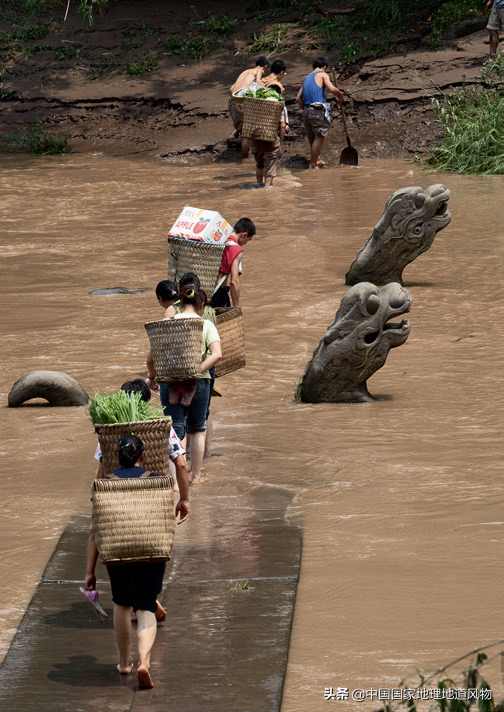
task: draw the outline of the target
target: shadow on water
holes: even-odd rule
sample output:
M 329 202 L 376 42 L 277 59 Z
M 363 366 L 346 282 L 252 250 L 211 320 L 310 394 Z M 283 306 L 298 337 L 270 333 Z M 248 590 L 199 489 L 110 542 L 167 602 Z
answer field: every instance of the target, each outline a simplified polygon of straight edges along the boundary
M 112 617 L 113 613 L 113 609 L 104 609 L 110 618 L 103 622 L 99 621 L 90 604 L 84 601 L 80 602 L 71 603 L 71 608 L 40 617 L 40 622 L 44 625 L 51 627 L 57 627 L 73 629 L 96 629 L 101 630 L 104 628 L 113 628 Z

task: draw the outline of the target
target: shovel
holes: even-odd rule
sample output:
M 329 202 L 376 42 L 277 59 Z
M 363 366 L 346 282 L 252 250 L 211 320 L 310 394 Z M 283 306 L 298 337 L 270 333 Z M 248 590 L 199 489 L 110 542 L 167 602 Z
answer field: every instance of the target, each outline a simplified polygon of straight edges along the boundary
M 340 164 L 347 165 L 358 165 L 358 154 L 355 148 L 351 144 L 350 138 L 348 132 L 347 124 L 343 106 L 338 102 L 339 107 L 341 112 L 345 130 L 347 142 L 348 146 L 342 150 L 340 157 Z M 338 88 L 336 80 L 336 74 L 334 66 L 332 70 L 334 85 Z

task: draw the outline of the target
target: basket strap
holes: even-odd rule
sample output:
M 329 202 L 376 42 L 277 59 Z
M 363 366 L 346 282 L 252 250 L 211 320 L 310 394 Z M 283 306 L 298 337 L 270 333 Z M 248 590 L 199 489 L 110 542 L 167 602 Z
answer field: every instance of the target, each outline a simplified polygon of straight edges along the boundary
M 106 475 L 104 479 L 121 479 L 121 478 L 113 473 Z M 145 471 L 143 474 L 138 477 L 138 479 L 142 478 L 146 478 L 150 476 L 152 473 L 151 471 Z

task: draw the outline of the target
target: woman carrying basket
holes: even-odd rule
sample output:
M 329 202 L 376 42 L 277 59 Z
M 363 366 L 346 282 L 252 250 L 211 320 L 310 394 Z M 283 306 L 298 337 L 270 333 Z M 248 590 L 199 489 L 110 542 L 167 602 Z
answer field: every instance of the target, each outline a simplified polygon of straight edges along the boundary
M 184 441 L 186 432 L 190 434 L 190 449 L 192 472 L 191 483 L 199 483 L 201 479 L 201 467 L 203 459 L 205 444 L 206 418 L 210 395 L 211 377 L 209 370 L 216 365 L 222 356 L 220 337 L 216 327 L 211 321 L 204 319 L 201 350 L 202 356 L 201 370 L 202 376 L 198 379 L 193 395 L 185 389 L 174 399 L 173 387 L 166 383 L 161 384 L 160 391 L 160 397 L 165 415 L 172 417 L 173 427 L 181 441 Z M 203 313 L 207 300 L 205 292 L 201 289 L 189 285 L 180 288 L 179 294 L 183 312 L 175 315 L 175 319 L 197 317 L 203 319 Z M 148 379 L 148 384 L 154 384 L 155 377 L 153 360 L 150 353 L 146 363 L 149 370 Z
M 119 565 L 106 565 L 110 580 L 114 605 L 114 628 L 120 659 L 116 669 L 122 674 L 130 674 L 133 666 L 130 655 L 131 631 L 131 612 L 136 611 L 138 623 L 137 633 L 139 658 L 138 673 L 138 683 L 140 688 L 152 688 L 153 684 L 150 675 L 150 658 L 157 631 L 156 617 L 157 597 L 161 591 L 166 567 L 166 562 L 153 563 L 127 563 Z M 147 474 L 142 465 L 144 448 L 141 440 L 133 435 L 126 435 L 119 441 L 118 456 L 120 467 L 113 472 L 113 476 L 120 478 L 138 478 Z M 190 511 L 189 504 L 189 485 L 185 457 L 182 456 L 182 464 L 175 462 L 177 479 L 180 491 L 180 498 L 175 509 L 175 516 L 180 515 L 179 524 L 187 520 Z M 96 578 L 95 571 L 98 555 L 93 529 L 91 529 L 88 543 L 87 562 L 87 574 L 83 586 L 88 590 L 96 589 Z M 156 473 L 147 473 L 148 477 L 155 477 Z

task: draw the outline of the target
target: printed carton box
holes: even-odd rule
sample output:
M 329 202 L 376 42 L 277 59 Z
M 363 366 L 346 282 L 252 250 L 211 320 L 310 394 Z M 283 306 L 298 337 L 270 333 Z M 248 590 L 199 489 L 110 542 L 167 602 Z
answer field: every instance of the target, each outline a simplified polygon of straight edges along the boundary
M 229 237 L 233 233 L 233 228 L 218 212 L 186 206 L 183 210 L 170 230 L 169 235 L 173 237 L 181 237 L 185 239 L 211 243 L 214 244 L 224 244 Z

